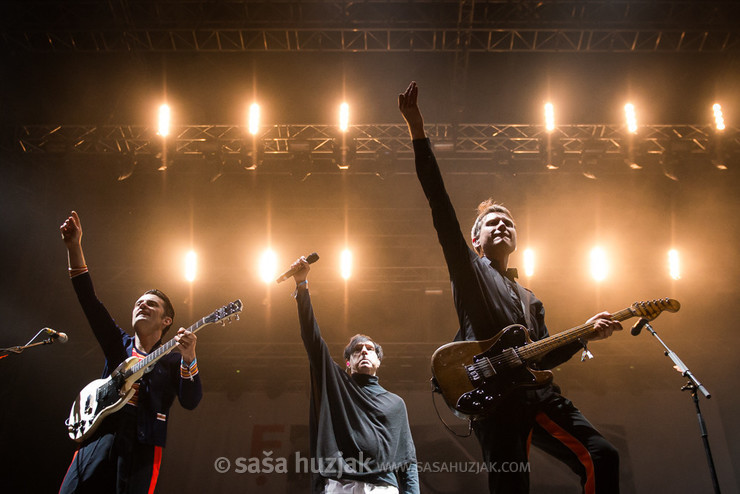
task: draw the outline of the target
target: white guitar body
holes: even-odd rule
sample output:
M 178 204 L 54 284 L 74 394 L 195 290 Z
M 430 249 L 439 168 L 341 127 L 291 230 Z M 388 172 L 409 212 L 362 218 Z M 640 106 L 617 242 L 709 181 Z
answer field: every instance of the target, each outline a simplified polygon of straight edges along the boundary
M 69 417 L 66 423 L 70 438 L 77 442 L 81 442 L 88 438 L 97 428 L 105 417 L 121 409 L 131 398 L 135 392 L 132 384 L 143 375 L 143 371 L 133 375 L 122 382 L 122 386 L 118 386 L 124 371 L 128 369 L 140 361 L 137 357 L 130 357 L 119 365 L 108 378 L 95 380 L 91 382 L 82 389 L 71 408 Z

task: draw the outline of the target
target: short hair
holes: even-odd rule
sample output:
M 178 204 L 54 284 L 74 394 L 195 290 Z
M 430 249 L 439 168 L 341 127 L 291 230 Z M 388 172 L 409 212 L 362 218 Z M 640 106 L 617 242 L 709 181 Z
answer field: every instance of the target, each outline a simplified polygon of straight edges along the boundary
M 354 350 L 354 347 L 358 344 L 366 341 L 370 341 L 374 345 L 376 353 L 380 362 L 383 358 L 383 352 L 382 347 L 371 338 L 363 334 L 357 334 L 352 337 L 347 345 L 344 350 L 344 360 L 349 361 L 350 357 Z
M 157 289 L 152 289 L 145 292 L 145 294 L 152 294 L 156 296 L 161 299 L 164 303 L 164 310 L 165 316 L 170 317 L 174 322 L 175 312 L 173 306 L 168 296 L 163 292 Z M 163 337 L 173 324 L 172 323 L 164 328 L 162 332 Z
M 475 240 L 479 237 L 484 217 L 491 213 L 501 213 L 507 216 L 515 224 L 513 216 L 509 210 L 501 204 L 495 202 L 491 197 L 481 202 L 477 207 L 477 211 L 478 215 L 471 230 L 471 240 Z M 476 247 L 476 252 L 481 256 L 481 251 L 480 247 Z

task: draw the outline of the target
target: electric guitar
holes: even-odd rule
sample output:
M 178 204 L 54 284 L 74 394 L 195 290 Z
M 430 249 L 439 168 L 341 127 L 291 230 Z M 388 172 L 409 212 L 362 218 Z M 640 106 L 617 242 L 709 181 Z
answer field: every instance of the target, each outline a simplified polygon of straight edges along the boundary
M 518 388 L 535 388 L 544 387 L 552 381 L 554 375 L 548 370 L 537 370 L 531 366 L 550 351 L 573 342 L 594 332 L 595 323 L 591 322 L 533 342 L 526 327 L 516 324 L 508 326 L 489 340 L 453 342 L 442 346 L 435 351 L 431 360 L 433 381 L 449 407 L 460 418 L 479 418 L 489 413 L 511 392 Z M 613 320 L 622 321 L 636 316 L 653 321 L 662 311 L 677 312 L 680 308 L 680 302 L 668 298 L 637 303 L 612 315 Z
M 111 374 L 108 378 L 94 380 L 82 389 L 72 406 L 69 417 L 65 422 L 70 438 L 79 443 L 90 437 L 105 417 L 119 410 L 128 402 L 135 392 L 133 384 L 153 368 L 155 363 L 173 350 L 178 345 L 174 338 L 156 349 L 145 358 L 140 360 L 136 357 L 130 357 L 120 364 Z M 238 314 L 242 309 L 242 300 L 237 300 L 224 306 L 190 326 L 187 330 L 194 333 L 207 325 L 219 322 L 224 324 L 234 318 L 238 319 Z

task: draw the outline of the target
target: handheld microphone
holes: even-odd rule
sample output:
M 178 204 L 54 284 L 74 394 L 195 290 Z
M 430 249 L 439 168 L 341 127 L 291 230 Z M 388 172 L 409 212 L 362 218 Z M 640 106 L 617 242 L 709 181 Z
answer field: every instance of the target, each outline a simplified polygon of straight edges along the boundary
M 295 274 L 302 268 L 299 267 L 297 268 L 289 269 L 282 274 L 277 278 L 276 283 L 280 283 L 290 278 Z M 311 264 L 319 260 L 319 256 L 315 251 L 306 257 L 306 261 Z
M 50 328 L 44 328 L 43 331 L 45 331 L 51 338 L 49 339 L 58 341 L 61 343 L 66 343 L 68 340 L 68 335 L 62 332 L 58 332 Z
M 649 320 L 645 318 L 641 318 L 632 326 L 631 331 L 632 336 L 636 336 L 639 335 L 644 326 L 648 324 Z

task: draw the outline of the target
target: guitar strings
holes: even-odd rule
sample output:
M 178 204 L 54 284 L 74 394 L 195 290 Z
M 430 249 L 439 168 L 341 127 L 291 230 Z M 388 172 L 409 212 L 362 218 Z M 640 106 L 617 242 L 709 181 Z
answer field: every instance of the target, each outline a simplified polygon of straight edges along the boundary
M 503 364 L 507 367 L 525 360 L 532 354 L 536 354 L 549 347 L 562 345 L 563 340 L 576 339 L 590 331 L 595 325 L 595 321 L 552 336 L 547 341 L 533 342 L 518 349 L 512 348 L 512 352 L 505 354 L 498 355 L 493 358 L 485 357 L 474 363 L 473 367 L 485 375 L 488 368 L 495 372 L 495 368 L 499 367 Z M 630 307 L 617 312 L 613 315 L 613 319 L 620 321 L 633 316 L 633 311 Z
M 473 363 L 471 367 L 480 372 L 486 377 L 496 374 L 496 368 L 502 365 L 509 367 L 522 364 L 531 356 L 539 354 L 551 347 L 557 347 L 568 341 L 577 339 L 591 331 L 595 326 L 595 321 L 552 336 L 541 341 L 531 343 L 519 348 L 507 348 L 508 351 L 493 358 L 485 357 Z M 667 300 L 656 300 L 640 303 L 614 313 L 612 319 L 618 321 L 622 321 L 631 317 L 648 317 L 653 320 L 664 310 L 671 310 L 662 306 L 667 304 Z

